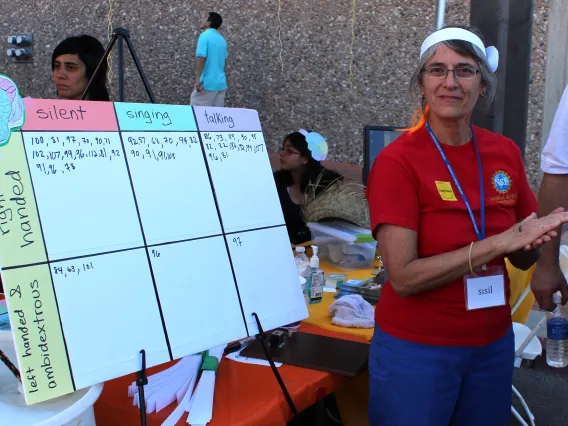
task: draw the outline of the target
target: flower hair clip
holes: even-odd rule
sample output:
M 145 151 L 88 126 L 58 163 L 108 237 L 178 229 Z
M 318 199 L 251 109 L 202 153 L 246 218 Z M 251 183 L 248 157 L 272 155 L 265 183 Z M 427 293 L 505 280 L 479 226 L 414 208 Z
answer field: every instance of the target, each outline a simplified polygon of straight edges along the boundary
M 318 133 L 314 132 L 309 132 L 304 129 L 300 129 L 298 132 L 302 134 L 306 139 L 307 143 L 313 159 L 317 161 L 322 161 L 326 159 L 328 154 L 328 145 L 324 137 Z

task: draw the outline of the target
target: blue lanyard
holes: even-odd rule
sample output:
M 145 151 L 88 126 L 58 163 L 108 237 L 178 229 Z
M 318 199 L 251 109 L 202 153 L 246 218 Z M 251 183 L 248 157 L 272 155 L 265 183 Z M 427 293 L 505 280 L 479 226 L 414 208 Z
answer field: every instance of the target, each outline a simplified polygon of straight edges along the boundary
M 481 240 L 485 238 L 485 218 L 484 187 L 482 169 L 482 165 L 477 143 L 475 135 L 470 125 L 470 127 L 473 138 L 474 147 L 476 152 L 479 172 L 480 186 L 480 203 L 481 223 L 481 227 L 478 227 L 476 220 L 471 207 L 463 190 L 452 167 L 439 142 L 433 132 L 428 122 L 426 124 L 426 128 L 430 135 L 444 162 L 467 209 L 478 239 Z

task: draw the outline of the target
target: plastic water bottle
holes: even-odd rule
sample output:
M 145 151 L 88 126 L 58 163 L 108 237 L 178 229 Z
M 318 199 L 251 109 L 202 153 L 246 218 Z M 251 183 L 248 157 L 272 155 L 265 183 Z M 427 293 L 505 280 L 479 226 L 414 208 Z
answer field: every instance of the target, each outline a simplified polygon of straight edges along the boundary
M 302 284 L 302 290 L 306 304 L 307 306 L 309 303 L 309 298 L 308 294 L 307 289 L 309 285 L 308 283 L 310 276 L 310 266 L 308 257 L 305 253 L 305 247 L 296 247 L 295 252 L 295 260 L 298 272 L 298 275 L 304 279 L 304 284 Z
M 547 364 L 552 367 L 561 368 L 568 366 L 568 319 L 564 309 L 561 304 L 561 294 L 558 292 L 553 295 L 553 302 L 557 305 L 553 312 L 548 314 L 547 323 L 547 333 L 546 354 Z
M 296 264 L 303 262 L 309 263 L 309 260 L 306 254 L 305 253 L 305 247 L 296 247 L 295 250 L 295 258 Z
M 296 247 L 295 260 L 298 272 L 298 275 L 303 277 L 307 279 L 309 277 L 310 271 L 309 259 L 305 253 L 305 247 Z

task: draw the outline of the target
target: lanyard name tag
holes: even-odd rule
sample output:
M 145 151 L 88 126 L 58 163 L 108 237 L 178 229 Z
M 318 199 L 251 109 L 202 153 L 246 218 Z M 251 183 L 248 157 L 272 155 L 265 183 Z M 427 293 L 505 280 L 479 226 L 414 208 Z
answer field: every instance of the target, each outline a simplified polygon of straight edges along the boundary
M 463 277 L 464 283 L 466 307 L 467 311 L 506 305 L 504 275 L 504 268 L 501 266 L 487 267 L 485 271 L 480 271 L 475 275 L 468 274 Z

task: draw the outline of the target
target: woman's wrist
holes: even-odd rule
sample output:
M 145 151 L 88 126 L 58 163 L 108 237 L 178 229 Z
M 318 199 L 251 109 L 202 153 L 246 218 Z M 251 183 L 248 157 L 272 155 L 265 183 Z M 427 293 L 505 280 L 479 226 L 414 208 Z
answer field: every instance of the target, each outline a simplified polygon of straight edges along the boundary
M 487 254 L 494 258 L 501 256 L 506 256 L 508 253 L 507 247 L 504 240 L 504 233 L 503 233 L 487 238 L 484 240 L 488 245 L 488 252 Z

